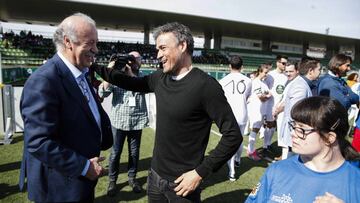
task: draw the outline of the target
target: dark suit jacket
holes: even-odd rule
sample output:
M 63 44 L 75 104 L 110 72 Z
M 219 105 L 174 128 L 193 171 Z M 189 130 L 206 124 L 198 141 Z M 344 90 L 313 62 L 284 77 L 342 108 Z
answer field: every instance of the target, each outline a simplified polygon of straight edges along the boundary
M 73 201 L 78 201 L 89 196 L 94 190 L 97 181 L 91 181 L 82 176 L 81 173 L 85 166 L 87 160 L 99 155 L 101 150 L 109 149 L 112 145 L 112 140 L 111 125 L 108 117 L 98 101 L 96 101 L 101 118 L 101 132 L 98 126 L 88 104 L 71 72 L 57 55 L 56 55 L 36 71 L 26 82 L 23 91 L 20 104 L 21 113 L 24 121 L 24 151 L 20 177 L 20 188 L 22 188 L 25 176 L 27 176 L 27 182 L 28 196 L 30 200 L 43 202 L 48 201 L 58 202 Z M 93 89 L 91 94 L 96 98 Z

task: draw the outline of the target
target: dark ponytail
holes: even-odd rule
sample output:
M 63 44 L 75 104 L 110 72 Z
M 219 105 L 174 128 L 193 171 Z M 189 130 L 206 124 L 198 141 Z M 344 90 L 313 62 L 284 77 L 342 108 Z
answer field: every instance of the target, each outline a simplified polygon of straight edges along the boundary
M 341 152 L 341 153 L 346 160 L 353 161 L 360 161 L 360 155 L 352 146 L 348 140 L 344 139 L 339 139 L 338 141 Z

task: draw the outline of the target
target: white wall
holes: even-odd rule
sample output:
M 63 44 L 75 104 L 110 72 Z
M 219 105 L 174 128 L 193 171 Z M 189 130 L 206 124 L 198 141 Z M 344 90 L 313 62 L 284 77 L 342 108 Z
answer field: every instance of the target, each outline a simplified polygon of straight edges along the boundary
M 14 87 L 14 98 L 15 118 L 15 123 L 16 125 L 15 132 L 23 132 L 24 128 L 23 119 L 22 121 L 20 110 L 20 100 L 23 88 L 24 87 Z M 155 95 L 152 93 L 148 94 L 146 94 L 146 101 L 148 109 L 149 121 L 149 126 L 154 129 L 155 129 L 156 121 L 156 106 Z M 109 116 L 110 114 L 111 109 L 112 103 L 111 105 L 112 98 L 112 94 L 107 97 L 103 101 L 102 105 L 105 111 Z

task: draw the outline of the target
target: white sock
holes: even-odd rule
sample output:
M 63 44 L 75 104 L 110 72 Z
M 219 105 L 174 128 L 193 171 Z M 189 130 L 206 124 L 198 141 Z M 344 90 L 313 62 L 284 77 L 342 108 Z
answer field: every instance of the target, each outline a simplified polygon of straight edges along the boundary
M 233 155 L 230 160 L 227 161 L 227 163 L 229 170 L 229 175 L 230 177 L 234 177 L 235 175 L 235 165 L 234 163 L 235 155 Z
M 253 153 L 255 151 L 255 147 L 254 146 L 256 141 L 256 137 L 257 133 L 252 131 L 251 131 L 249 135 L 249 139 L 248 150 L 249 153 Z
M 249 122 L 248 120 L 244 127 L 244 131 L 242 135 L 243 135 L 243 136 L 248 134 L 249 132 Z
M 265 128 L 262 126 L 259 131 L 259 138 L 262 139 L 265 137 L 265 132 L 267 128 Z
M 235 155 L 235 161 L 240 163 L 241 156 L 243 149 L 243 144 L 241 144 Z
M 266 128 L 265 133 L 264 142 L 263 146 L 264 144 L 264 148 L 267 148 L 267 146 L 271 145 L 271 141 L 275 130 L 275 128 Z
M 287 147 L 283 147 L 282 150 L 282 160 L 284 160 L 288 158 L 289 150 L 289 148 Z

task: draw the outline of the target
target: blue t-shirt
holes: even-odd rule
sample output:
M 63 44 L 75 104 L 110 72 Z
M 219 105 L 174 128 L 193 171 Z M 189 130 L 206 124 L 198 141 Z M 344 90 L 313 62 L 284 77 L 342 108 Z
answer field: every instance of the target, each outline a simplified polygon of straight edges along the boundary
M 324 196 L 326 191 L 348 203 L 360 203 L 360 189 L 359 185 L 360 181 L 360 170 L 352 165 L 347 161 L 334 171 L 323 173 L 313 171 L 305 166 L 298 155 L 282 161 L 273 164 L 268 168 L 258 184 L 253 190 L 247 199 L 245 203 L 258 202 L 270 202 L 293 203 L 302 203 L 313 202 L 316 196 Z

